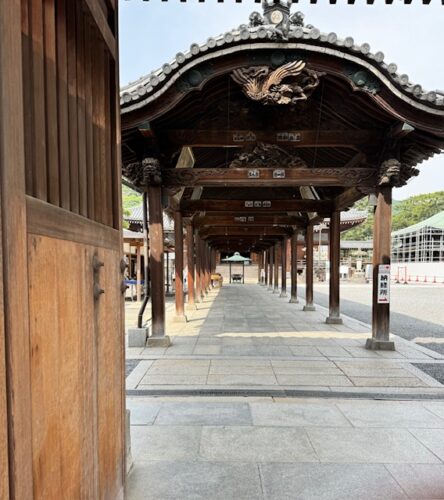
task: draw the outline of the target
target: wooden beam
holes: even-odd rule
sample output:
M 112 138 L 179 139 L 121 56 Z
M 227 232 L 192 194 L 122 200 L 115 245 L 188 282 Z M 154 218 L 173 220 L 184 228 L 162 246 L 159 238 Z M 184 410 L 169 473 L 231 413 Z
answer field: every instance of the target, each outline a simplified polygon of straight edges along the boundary
M 197 130 L 183 129 L 170 130 L 165 133 L 168 141 L 181 146 L 200 147 L 224 147 L 228 146 L 239 147 L 260 142 L 271 144 L 288 145 L 295 147 L 355 147 L 360 145 L 373 144 L 381 141 L 383 137 L 382 132 L 375 130 L 320 130 L 315 129 L 309 130 L 253 130 L 201 129 Z
M 236 227 L 238 226 L 225 227 L 221 226 L 221 227 L 211 227 L 201 229 L 199 233 L 202 238 L 206 238 L 209 236 L 241 236 L 245 235 L 264 236 L 287 235 L 293 231 L 286 228 L 280 227 L 267 227 L 263 226 L 253 227 Z
M 297 245 L 298 233 L 295 231 L 292 236 L 290 241 L 291 249 L 290 256 L 291 254 L 291 292 L 290 303 L 298 303 L 297 292 Z
M 203 216 L 197 217 L 192 221 L 196 228 L 201 228 L 207 226 L 211 226 L 213 227 L 218 226 L 237 225 L 241 227 L 254 226 L 298 226 L 306 223 L 306 221 L 303 217 L 289 216 L 273 216 L 261 215 L 243 216 L 241 215 L 237 216 L 217 215 L 209 216 Z
M 187 275 L 188 279 L 187 278 L 188 298 L 188 306 L 191 308 L 195 308 L 195 267 L 194 244 L 194 235 L 193 224 L 189 221 L 186 226 L 186 234 L 187 256 L 187 265 L 188 271 Z
M 176 320 L 180 319 L 187 321 L 184 313 L 184 302 L 183 279 L 183 228 L 182 215 L 178 212 L 174 212 L 175 252 L 175 292 Z
M 323 212 L 331 210 L 333 206 L 333 202 L 329 201 L 315 200 L 296 200 L 292 199 L 290 200 L 197 200 L 182 200 L 180 207 L 181 211 L 191 213 L 205 211 L 228 212 L 242 212 L 247 213 L 251 212 L 264 213 L 301 211 L 302 212 Z
M 267 168 L 195 168 L 167 169 L 162 171 L 162 182 L 164 187 L 193 187 L 197 186 L 212 187 L 252 187 L 317 186 L 350 186 L 372 187 L 377 185 L 377 170 L 370 168 L 355 168 L 351 169 L 337 168 L 282 168 L 278 165 L 274 166 Z
M 334 199 L 334 204 L 335 210 L 343 211 L 347 208 L 352 206 L 355 202 L 365 197 L 365 194 L 356 187 L 353 187 L 346 190 Z
M 284 237 L 281 243 L 281 292 L 280 297 L 282 298 L 287 297 L 286 288 L 287 263 L 287 252 L 288 240 L 288 236 L 284 236 Z

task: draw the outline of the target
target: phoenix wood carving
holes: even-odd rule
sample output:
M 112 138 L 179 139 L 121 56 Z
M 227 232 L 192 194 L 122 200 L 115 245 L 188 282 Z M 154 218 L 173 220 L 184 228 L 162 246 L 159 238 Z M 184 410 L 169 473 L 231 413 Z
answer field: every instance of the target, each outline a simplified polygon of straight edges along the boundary
M 241 86 L 246 96 L 255 101 L 261 102 L 266 105 L 274 104 L 285 105 L 295 104 L 299 101 L 305 101 L 319 84 L 319 78 L 321 74 L 307 68 L 305 62 L 301 61 L 292 61 L 274 70 L 267 66 L 257 66 L 246 68 L 240 68 L 233 71 L 232 76 L 233 80 Z M 283 83 L 285 79 L 287 82 Z
M 307 168 L 306 164 L 297 154 L 288 152 L 284 148 L 271 144 L 259 143 L 251 149 L 241 152 L 236 159 L 231 162 L 230 168 L 250 167 L 268 167 L 272 165 L 277 165 L 286 168 Z

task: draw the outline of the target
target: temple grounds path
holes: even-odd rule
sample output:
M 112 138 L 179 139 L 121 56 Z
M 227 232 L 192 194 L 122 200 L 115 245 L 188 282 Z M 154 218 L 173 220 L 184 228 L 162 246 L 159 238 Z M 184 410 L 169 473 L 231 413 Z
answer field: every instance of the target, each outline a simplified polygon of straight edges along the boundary
M 415 364 L 444 364 L 444 356 L 395 336 L 397 352 L 370 352 L 363 347 L 369 332 L 365 324 L 345 317 L 343 325 L 325 325 L 326 309 L 317 305 L 317 312 L 302 312 L 303 302 L 292 304 L 258 284 L 226 286 L 211 290 L 195 311 L 187 311 L 189 321 L 185 324 L 173 323 L 174 303 L 167 302 L 167 330 L 174 344 L 168 349 L 127 348 L 130 372 L 127 378 L 127 407 L 131 412 L 131 446 L 132 466 L 126 491 L 130 500 L 155 499 L 317 499 L 444 498 L 444 386 L 417 368 Z M 127 317 L 133 322 L 137 314 L 137 304 L 127 304 Z

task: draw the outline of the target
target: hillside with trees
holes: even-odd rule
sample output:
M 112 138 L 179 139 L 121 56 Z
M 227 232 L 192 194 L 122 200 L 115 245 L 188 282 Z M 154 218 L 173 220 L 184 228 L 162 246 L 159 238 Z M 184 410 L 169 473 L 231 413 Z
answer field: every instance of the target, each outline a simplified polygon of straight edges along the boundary
M 139 193 L 124 185 L 122 187 L 122 199 L 123 215 L 128 216 L 132 208 L 142 203 L 142 197 Z M 123 227 L 127 228 L 128 224 L 124 220 Z
M 402 229 L 428 218 L 444 210 L 444 191 L 431 193 L 414 196 L 401 201 L 393 201 L 393 205 L 392 226 L 393 230 Z M 341 237 L 345 240 L 365 240 L 372 239 L 373 229 L 373 208 L 368 206 L 368 199 L 364 198 L 355 204 L 353 208 L 362 211 L 368 210 L 368 217 L 366 222 L 346 232 L 342 233 Z

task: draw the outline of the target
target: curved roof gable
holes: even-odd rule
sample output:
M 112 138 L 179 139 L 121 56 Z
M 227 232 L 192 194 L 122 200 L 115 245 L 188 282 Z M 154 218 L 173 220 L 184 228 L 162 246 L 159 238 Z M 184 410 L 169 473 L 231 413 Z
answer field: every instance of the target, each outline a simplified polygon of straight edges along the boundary
M 368 43 L 357 44 L 352 37 L 340 38 L 334 32 L 321 33 L 319 29 L 310 25 L 304 26 L 302 21 L 303 15 L 299 12 L 289 17 L 289 22 L 284 31 L 280 25 L 270 24 L 269 20 L 256 12 L 250 16 L 250 25 L 244 24 L 224 34 L 208 39 L 206 43 L 201 44 L 193 43 L 187 52 L 177 54 L 175 58 L 158 69 L 121 89 L 121 105 L 122 113 L 126 113 L 148 104 L 162 95 L 186 73 L 192 78 L 194 75 L 189 73 L 197 66 L 210 60 L 230 54 L 260 49 L 299 50 L 306 52 L 325 54 L 359 66 L 364 70 L 369 72 L 401 99 L 419 109 L 435 115 L 444 116 L 444 93 L 440 91 L 426 91 L 418 84 L 411 83 L 408 76 L 399 72 L 396 64 L 384 62 L 384 54 L 380 51 L 373 53 Z M 359 71 L 349 77 L 357 88 L 366 86 L 365 78 L 360 79 Z M 284 1 L 280 0 L 279 7 L 289 10 Z

